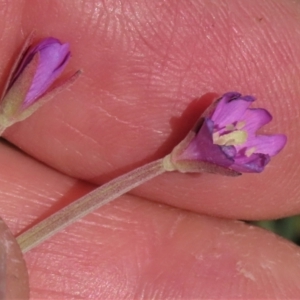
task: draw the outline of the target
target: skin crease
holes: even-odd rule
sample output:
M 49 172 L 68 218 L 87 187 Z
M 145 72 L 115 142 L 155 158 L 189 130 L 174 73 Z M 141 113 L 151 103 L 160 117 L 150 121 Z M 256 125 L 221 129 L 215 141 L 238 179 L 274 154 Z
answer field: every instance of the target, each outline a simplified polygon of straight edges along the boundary
M 32 29 L 37 29 L 37 37 L 54 36 L 71 44 L 73 58 L 68 67 L 69 71 L 81 68 L 84 72 L 81 79 L 73 87 L 59 95 L 27 120 L 8 129 L 4 137 L 30 155 L 26 156 L 3 143 L 0 148 L 1 178 L 1 215 L 15 234 L 92 189 L 93 185 L 79 180 L 100 184 L 138 166 L 167 154 L 185 135 L 197 118 L 194 108 L 203 109 L 203 95 L 236 90 L 246 94 L 253 94 L 258 98 L 257 107 L 266 107 L 276 119 L 262 131 L 266 133 L 285 133 L 288 137 L 288 145 L 260 175 L 246 174 L 238 178 L 230 178 L 214 175 L 193 176 L 175 173 L 162 175 L 76 223 L 25 256 L 29 270 L 32 299 L 284 299 L 299 299 L 300 252 L 297 247 L 264 231 L 236 221 L 217 218 L 250 219 L 276 218 L 299 213 L 299 140 L 297 136 L 299 110 L 298 97 L 300 37 L 299 33 L 300 11 L 299 2 L 282 0 L 204 1 L 95 1 L 33 1 L 2 1 L 0 5 L 2 35 L 1 52 L 3 62 L 0 71 L 2 82 L 8 73 L 12 55 Z M 30 156 L 48 164 L 43 166 Z

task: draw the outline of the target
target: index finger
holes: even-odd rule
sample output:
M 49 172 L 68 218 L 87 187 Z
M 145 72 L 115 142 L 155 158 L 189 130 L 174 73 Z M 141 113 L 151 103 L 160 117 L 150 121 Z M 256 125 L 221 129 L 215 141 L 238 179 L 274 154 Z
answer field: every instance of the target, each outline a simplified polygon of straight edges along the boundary
M 191 101 L 209 92 L 222 93 L 229 90 L 238 90 L 246 94 L 253 93 L 259 100 L 259 106 L 263 106 L 272 112 L 275 120 L 266 130 L 288 134 L 288 146 L 261 175 L 244 175 L 239 178 L 228 178 L 204 174 L 196 177 L 179 174 L 166 174 L 134 190 L 134 194 L 190 210 L 223 217 L 251 219 L 280 217 L 300 212 L 298 181 L 299 163 L 297 129 L 299 110 L 297 95 L 299 74 L 298 62 L 299 44 L 298 23 L 299 13 L 298 4 L 291 1 L 247 1 L 241 2 L 224 1 L 217 4 L 205 1 L 168 3 L 160 5 L 158 0 L 146 5 L 128 2 L 124 5 L 113 2 L 105 6 L 103 1 L 86 1 L 83 6 L 62 2 L 48 5 L 46 0 L 38 5 L 25 5 L 23 26 L 28 32 L 33 28 L 40 28 L 39 35 L 50 34 L 70 42 L 73 49 L 73 62 L 70 67 L 81 67 L 84 71 L 84 76 L 73 89 L 62 94 L 29 119 L 8 130 L 5 136 L 28 153 L 69 175 L 100 184 L 137 166 L 167 154 L 186 133 L 197 117 L 195 112 L 188 108 L 183 118 L 179 118 Z

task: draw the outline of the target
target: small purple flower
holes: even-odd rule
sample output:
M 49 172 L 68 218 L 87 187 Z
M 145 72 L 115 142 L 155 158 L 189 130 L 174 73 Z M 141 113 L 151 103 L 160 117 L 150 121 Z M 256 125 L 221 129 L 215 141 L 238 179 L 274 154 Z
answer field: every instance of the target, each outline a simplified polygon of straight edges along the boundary
M 36 101 L 39 97 L 43 95 L 52 84 L 60 75 L 64 69 L 70 57 L 69 44 L 63 44 L 57 39 L 50 37 L 42 40 L 35 46 L 28 49 L 24 57 L 17 68 L 8 88 L 10 89 L 35 57 L 37 57 L 34 76 L 30 78 L 30 85 L 22 104 L 23 107 L 27 107 Z
M 78 78 L 80 71 L 78 71 L 58 85 L 54 86 L 56 79 L 60 76 L 67 64 L 70 58 L 70 52 L 68 43 L 63 44 L 57 39 L 49 37 L 42 40 L 34 46 L 28 46 L 31 42 L 32 34 L 26 41 L 22 51 L 9 76 L 0 103 L 0 132 L 15 123 L 23 120 L 29 116 L 40 107 L 61 91 L 68 87 Z
M 271 121 L 272 117 L 267 110 L 259 108 L 248 108 L 255 99 L 253 96 L 243 96 L 236 92 L 230 92 L 225 94 L 213 104 L 201 118 L 195 127 L 195 131 L 191 132 L 183 142 L 176 147 L 171 155 L 172 164 L 177 165 L 178 168 L 188 172 L 188 169 L 212 171 L 223 169 L 227 169 L 230 175 L 237 175 L 244 172 L 262 172 L 272 156 L 276 155 L 286 144 L 286 136 L 281 134 L 269 135 L 257 135 L 256 131 L 264 125 Z M 194 163 L 199 164 L 199 166 L 193 166 Z

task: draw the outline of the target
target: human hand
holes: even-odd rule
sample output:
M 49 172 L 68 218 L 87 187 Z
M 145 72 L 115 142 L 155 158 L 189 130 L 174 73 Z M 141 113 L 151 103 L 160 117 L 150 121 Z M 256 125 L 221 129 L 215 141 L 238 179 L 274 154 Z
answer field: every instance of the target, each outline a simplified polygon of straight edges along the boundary
M 83 68 L 81 81 L 46 105 L 30 118 L 6 131 L 5 137 L 34 157 L 46 163 L 47 167 L 5 145 L 1 145 L 1 213 L 15 234 L 89 191 L 95 186 L 79 180 L 101 184 L 137 166 L 167 154 L 186 133 L 199 115 L 195 108 L 202 108 L 201 101 L 192 101 L 209 92 L 221 93 L 231 90 L 254 94 L 258 99 L 258 106 L 267 108 L 273 114 L 275 121 L 264 130 L 273 133 L 287 133 L 288 145 L 261 175 L 245 174 L 237 179 L 213 175 L 193 176 L 175 173 L 162 175 L 76 223 L 26 255 L 30 275 L 32 298 L 66 299 L 71 298 L 111 299 L 172 298 L 190 299 L 195 298 L 225 299 L 232 298 L 295 298 L 299 293 L 299 251 L 297 247 L 262 230 L 235 221 L 218 218 L 247 219 L 260 219 L 273 218 L 299 213 L 298 191 L 297 117 L 299 113 L 297 80 L 299 76 L 298 63 L 298 28 L 299 6 L 291 1 L 239 1 L 234 2 L 182 1 L 173 4 L 156 1 L 139 3 L 112 1 L 108 3 L 97 0 L 80 2 L 61 1 L 56 3 L 50 1 L 6 4 L 7 9 L 2 19 L 2 59 L 7 62 L 25 37 L 19 33 L 21 27 L 25 36 L 34 28 L 41 37 L 50 35 L 71 43 L 73 58 L 69 69 Z M 3 81 L 8 69 L 2 71 Z

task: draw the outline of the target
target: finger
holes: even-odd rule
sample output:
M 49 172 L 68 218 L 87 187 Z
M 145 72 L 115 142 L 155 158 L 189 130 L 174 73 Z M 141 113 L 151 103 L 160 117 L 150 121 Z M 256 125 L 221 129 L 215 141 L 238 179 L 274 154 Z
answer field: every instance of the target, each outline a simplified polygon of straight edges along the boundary
M 75 297 L 99 299 L 140 299 L 145 298 L 200 299 L 272 299 L 276 297 L 283 299 L 295 299 L 300 292 L 297 280 L 299 274 L 299 250 L 294 246 L 264 231 L 232 221 L 197 216 L 190 213 L 177 211 L 168 207 L 161 207 L 142 200 L 124 196 L 112 205 L 81 221 L 35 251 L 27 255 L 31 280 L 33 298 L 70 298 Z
M 264 107 L 271 111 L 275 120 L 264 132 L 283 133 L 288 134 L 288 146 L 271 163 L 262 175 L 245 175 L 237 179 L 206 175 L 195 178 L 178 174 L 167 174 L 136 190 L 134 194 L 175 206 L 217 216 L 251 219 L 280 217 L 300 212 L 298 180 L 299 176 L 299 141 L 297 134 L 299 108 L 298 92 L 300 36 L 298 32 L 299 4 L 292 1 L 224 1 L 220 4 L 207 1 L 194 1 L 169 2 L 160 5 L 158 1 L 136 4 L 129 1 L 124 5 L 113 1 L 109 3 L 90 0 L 81 5 L 63 1 L 53 4 L 48 1 L 24 6 L 23 26 L 27 32 L 37 27 L 41 36 L 50 34 L 70 42 L 73 50 L 73 60 L 69 68 L 83 68 L 84 74 L 71 91 L 67 91 L 26 121 L 15 126 L 5 134 L 8 139 L 32 155 L 64 173 L 100 184 L 120 174 L 144 163 L 167 154 L 186 133 L 197 117 L 193 100 L 211 92 L 221 93 L 230 90 L 238 90 L 246 94 L 253 94 L 259 98 L 257 106 Z
M 299 295 L 299 274 L 300 252 L 296 246 L 263 230 L 246 225 L 240 222 L 201 216 L 188 212 L 161 205 L 132 196 L 124 196 L 69 227 L 32 251 L 25 255 L 29 272 L 32 299 L 124 299 L 148 299 L 152 298 L 173 299 L 271 299 L 275 298 L 292 299 Z M 61 174 L 10 148 L 0 145 L 0 162 L 3 170 L 0 175 L 1 188 L 0 195 L 1 213 L 13 231 L 17 232 L 33 222 L 37 216 L 42 217 L 62 206 L 64 202 L 71 201 L 91 187 Z
M 29 299 L 29 287 L 28 274 L 24 259 L 20 247 L 17 242 L 15 238 L 1 218 L 0 223 L 0 255 L 1 259 L 0 264 L 0 279 L 1 277 L 0 293 L 1 299 Z

